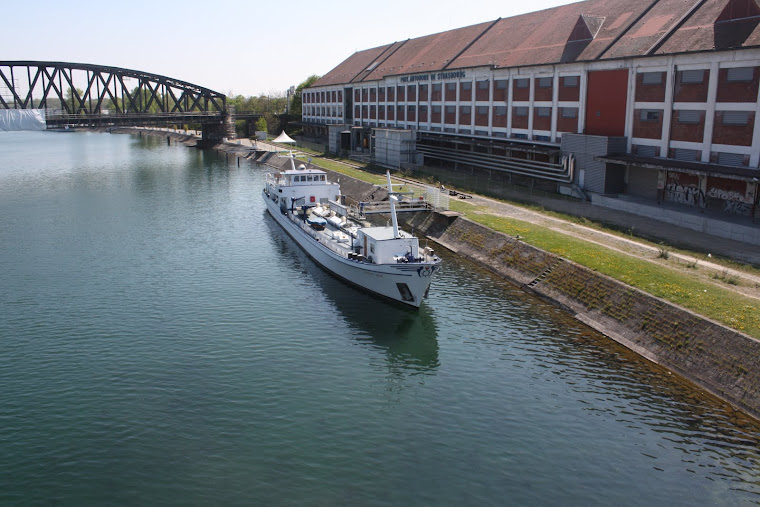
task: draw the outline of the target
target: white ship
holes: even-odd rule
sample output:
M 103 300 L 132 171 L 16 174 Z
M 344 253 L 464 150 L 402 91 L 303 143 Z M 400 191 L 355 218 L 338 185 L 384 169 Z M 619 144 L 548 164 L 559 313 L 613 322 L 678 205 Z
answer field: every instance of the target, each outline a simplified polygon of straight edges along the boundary
M 399 229 L 396 214 L 397 196 L 393 194 L 389 172 L 387 173 L 392 226 L 363 227 L 352 217 L 349 209 L 340 203 L 340 189 L 339 184 L 328 182 L 326 172 L 316 169 L 308 169 L 302 164 L 296 168 L 293 154 L 289 157 L 291 169 L 282 172 L 267 174 L 263 197 L 272 216 L 316 262 L 335 275 L 355 285 L 387 298 L 418 308 L 427 294 L 433 276 L 440 267 L 441 260 L 430 247 L 421 248 L 417 237 Z

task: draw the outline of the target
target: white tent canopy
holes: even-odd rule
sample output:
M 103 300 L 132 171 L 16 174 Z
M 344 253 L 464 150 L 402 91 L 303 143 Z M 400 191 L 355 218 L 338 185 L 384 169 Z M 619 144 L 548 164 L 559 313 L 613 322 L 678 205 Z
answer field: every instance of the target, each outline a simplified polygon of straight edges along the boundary
M 291 138 L 283 131 L 279 136 L 272 141 L 272 142 L 279 143 L 296 143 L 296 141 Z

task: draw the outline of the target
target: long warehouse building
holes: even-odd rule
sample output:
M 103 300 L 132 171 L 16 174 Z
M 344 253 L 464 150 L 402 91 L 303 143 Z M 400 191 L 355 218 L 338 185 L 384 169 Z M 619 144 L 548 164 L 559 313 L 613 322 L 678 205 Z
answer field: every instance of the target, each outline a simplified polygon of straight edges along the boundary
M 449 181 L 466 181 L 471 188 L 484 185 L 497 196 L 500 185 L 528 184 L 623 209 L 671 203 L 752 218 L 758 217 L 758 185 L 760 157 L 759 93 L 760 71 L 760 9 L 755 0 L 589 0 L 550 9 L 496 20 L 356 52 L 302 92 L 302 112 L 305 137 L 320 140 L 333 152 L 343 152 L 391 167 L 447 175 Z

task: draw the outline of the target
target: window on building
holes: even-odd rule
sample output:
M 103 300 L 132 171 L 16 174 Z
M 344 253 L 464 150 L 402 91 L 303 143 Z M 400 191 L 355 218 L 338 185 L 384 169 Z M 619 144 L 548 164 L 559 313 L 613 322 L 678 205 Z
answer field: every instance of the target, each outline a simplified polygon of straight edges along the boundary
M 403 86 L 398 86 L 397 89 L 397 102 L 401 102 L 405 101 L 405 87 Z
M 432 86 L 432 93 L 431 100 L 436 101 L 440 101 L 442 98 L 442 83 L 434 83 Z
M 439 105 L 433 105 L 431 111 L 431 122 L 436 123 L 440 123 L 441 121 L 441 106 Z
M 744 67 L 742 68 L 731 68 L 727 70 L 726 78 L 727 82 L 750 82 L 753 80 L 754 68 L 752 67 Z
M 657 147 L 653 146 L 637 145 L 636 148 L 636 155 L 644 157 L 657 157 Z
M 495 79 L 494 84 L 495 89 L 500 90 L 506 90 L 508 81 L 506 80 L 496 80 Z
M 419 100 L 422 101 L 427 101 L 428 99 L 428 85 L 426 84 L 423 84 L 419 85 Z
M 410 101 L 415 101 L 416 99 L 416 85 L 408 85 L 407 88 L 407 100 Z
M 515 86 L 518 88 L 528 88 L 529 86 L 529 81 L 531 81 L 527 78 L 521 78 L 515 80 Z
M 704 79 L 704 70 L 700 69 L 698 70 L 691 70 L 681 71 L 681 84 L 698 84 L 703 83 Z
M 662 79 L 663 73 L 661 72 L 642 72 L 642 85 L 658 85 L 662 83 Z
M 732 153 L 719 152 L 717 161 L 719 165 L 736 166 L 740 167 L 745 165 L 745 155 L 742 154 Z
M 445 100 L 450 101 L 456 100 L 456 95 L 457 83 L 453 82 L 448 82 L 450 83 L 446 83 L 446 87 Z
M 448 124 L 452 124 L 456 122 L 456 107 L 452 105 L 445 107 L 444 114 L 444 123 Z
M 700 152 L 696 150 L 679 148 L 676 148 L 673 150 L 675 159 L 681 161 L 697 161 L 700 154 Z
M 395 100 L 395 87 L 389 86 L 391 87 L 387 87 L 387 101 L 390 102 L 394 102 Z
M 749 121 L 749 117 L 750 113 L 746 111 L 722 111 L 722 122 L 724 125 L 743 126 L 748 125 Z
M 718 164 L 723 165 L 728 165 L 736 167 L 741 167 L 745 165 L 745 156 L 740 153 L 730 153 L 718 152 Z
M 483 81 L 477 81 L 477 89 L 480 90 L 488 90 L 489 88 L 489 81 L 487 80 Z
M 419 108 L 419 121 L 422 122 L 427 122 L 428 120 L 428 107 L 425 105 L 420 105 Z
M 699 124 L 701 121 L 701 112 L 698 110 L 678 110 L 677 115 L 677 119 L 679 123 L 690 124 Z
M 528 116 L 528 109 L 530 109 L 526 106 L 516 106 L 518 107 L 514 107 L 514 112 L 515 116 L 521 117 L 525 117 Z
M 640 112 L 640 120 L 644 122 L 659 122 L 660 120 L 661 110 L 641 109 Z
M 567 87 L 578 87 L 579 85 L 579 76 L 565 76 L 563 79 L 564 86 Z
M 551 115 L 551 108 L 549 107 L 538 107 L 537 106 L 536 111 L 538 117 L 550 117 Z
M 552 86 L 552 78 L 550 77 L 540 77 L 542 78 L 538 78 L 538 87 L 543 88 L 551 88 Z
M 472 82 L 468 81 L 464 81 L 460 83 L 461 89 L 463 91 L 470 91 L 472 88 Z
M 564 118 L 577 118 L 578 116 L 578 108 L 568 107 L 565 107 L 561 108 L 561 117 Z
M 487 106 L 477 106 L 476 113 L 478 116 L 488 115 L 489 109 L 489 107 Z

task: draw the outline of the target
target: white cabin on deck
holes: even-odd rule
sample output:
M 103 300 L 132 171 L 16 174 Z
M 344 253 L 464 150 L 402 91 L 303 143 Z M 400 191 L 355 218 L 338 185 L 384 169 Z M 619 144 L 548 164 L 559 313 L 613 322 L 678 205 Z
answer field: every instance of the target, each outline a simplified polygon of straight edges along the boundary
M 358 230 L 356 245 L 361 247 L 364 256 L 373 263 L 380 264 L 390 264 L 400 262 L 409 262 L 419 257 L 419 243 L 418 238 L 402 230 L 398 230 L 398 237 L 394 238 L 392 227 L 369 227 Z
M 319 204 L 326 204 L 330 201 L 340 201 L 340 188 L 338 184 L 327 181 L 327 176 L 325 172 L 317 169 L 306 169 L 302 163 L 296 168 L 272 175 L 272 179 L 267 181 L 269 191 L 277 196 L 281 209 L 285 210 L 291 207 L 310 206 L 315 206 Z

